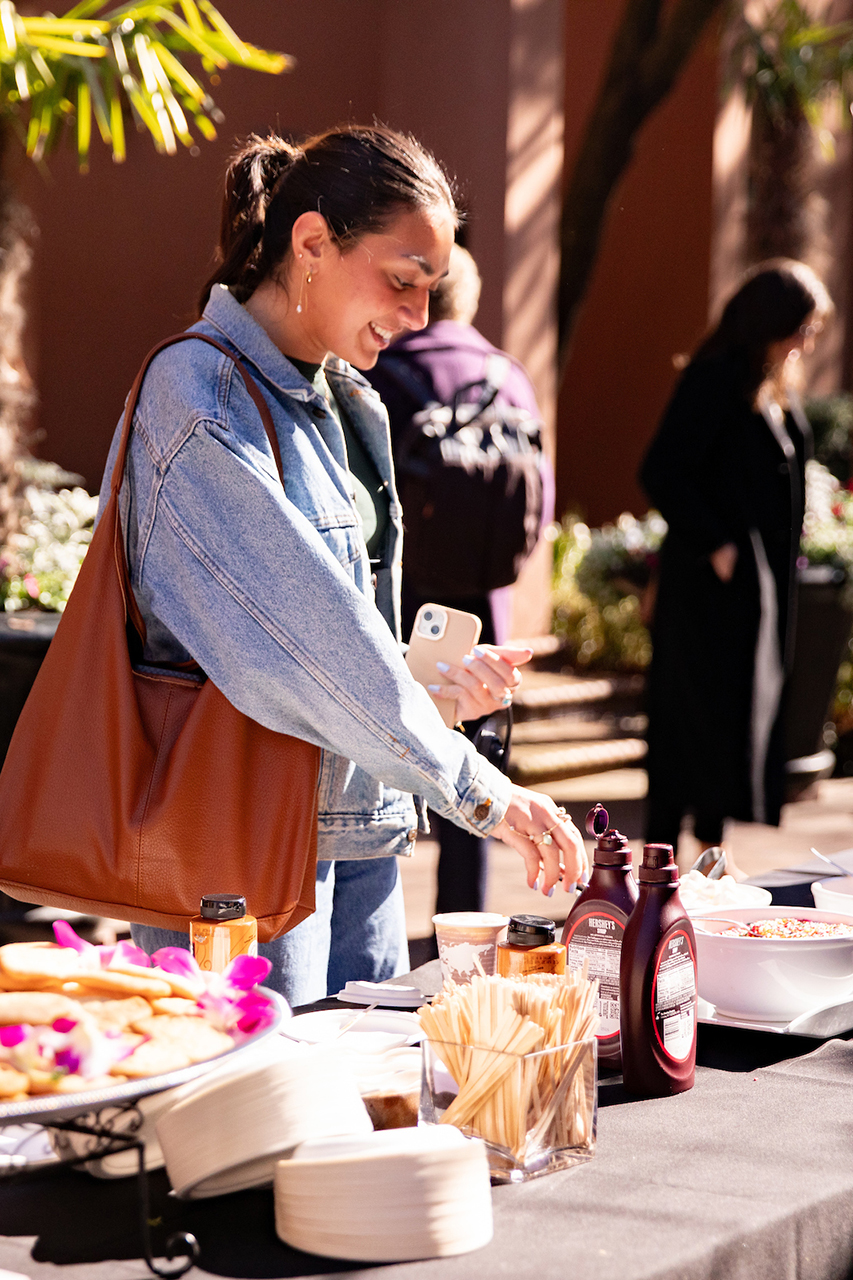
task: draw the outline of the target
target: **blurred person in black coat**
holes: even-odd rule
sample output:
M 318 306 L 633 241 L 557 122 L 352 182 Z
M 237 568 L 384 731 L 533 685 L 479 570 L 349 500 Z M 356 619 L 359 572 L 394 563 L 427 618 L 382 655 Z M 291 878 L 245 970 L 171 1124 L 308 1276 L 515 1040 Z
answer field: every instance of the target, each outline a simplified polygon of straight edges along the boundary
M 804 510 L 805 461 L 811 454 L 811 432 L 797 393 L 802 355 L 809 353 L 833 306 L 815 273 L 801 263 L 779 259 L 754 268 L 725 307 L 716 329 L 704 340 L 683 373 L 640 471 L 641 484 L 669 525 L 661 552 L 649 687 L 647 840 L 676 844 L 684 815 L 693 813 L 694 832 L 703 849 L 721 844 L 726 818 L 778 825 L 784 796 L 784 756 L 780 723 L 785 683 L 792 666 L 796 567 Z

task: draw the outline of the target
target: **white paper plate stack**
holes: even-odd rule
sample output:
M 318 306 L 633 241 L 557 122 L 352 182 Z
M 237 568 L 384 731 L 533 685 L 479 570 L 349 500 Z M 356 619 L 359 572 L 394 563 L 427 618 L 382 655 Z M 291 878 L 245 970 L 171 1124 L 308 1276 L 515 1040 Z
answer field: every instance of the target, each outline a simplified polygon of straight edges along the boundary
M 272 1183 L 276 1162 L 299 1143 L 333 1135 L 359 1135 L 372 1133 L 372 1125 L 343 1052 L 331 1047 L 303 1046 L 292 1056 L 263 1061 L 238 1074 L 215 1080 L 168 1110 L 158 1121 L 156 1129 L 171 1184 L 180 1198 L 203 1198 Z
M 164 1114 L 187 1098 L 225 1078 L 240 1075 L 266 1062 L 298 1056 L 304 1047 L 275 1034 L 236 1055 L 227 1055 L 205 1076 L 181 1086 L 143 1097 L 133 1107 L 100 1108 L 99 1119 L 118 1135 L 131 1131 L 145 1146 L 145 1166 L 149 1171 L 164 1167 L 164 1157 L 157 1137 L 156 1126 Z M 128 1177 L 138 1171 L 137 1149 L 129 1149 L 89 1160 L 82 1167 L 88 1174 L 105 1179 Z M 86 1155 L 97 1146 L 97 1140 L 87 1135 L 64 1130 L 48 1129 L 53 1150 L 63 1158 Z M 140 1114 L 143 1120 L 137 1127 Z
M 363 1138 L 311 1140 L 300 1145 L 289 1159 L 279 1162 L 275 1170 L 275 1209 L 277 1234 L 288 1245 L 324 1257 L 370 1262 L 410 1261 L 470 1252 L 487 1244 L 493 1235 L 490 1177 L 485 1147 L 480 1141 L 467 1139 L 450 1125 L 380 1131 Z

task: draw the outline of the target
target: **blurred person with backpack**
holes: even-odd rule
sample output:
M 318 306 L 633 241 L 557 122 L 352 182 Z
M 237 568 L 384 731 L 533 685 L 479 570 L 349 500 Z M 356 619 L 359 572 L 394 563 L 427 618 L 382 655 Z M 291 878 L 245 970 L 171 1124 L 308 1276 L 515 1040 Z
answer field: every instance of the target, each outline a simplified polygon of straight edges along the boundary
M 428 327 L 399 337 L 366 374 L 387 407 L 405 530 L 402 591 L 402 631 L 408 638 L 419 607 L 429 602 L 474 613 L 482 622 L 481 644 L 503 644 L 509 638 L 513 582 L 535 546 L 542 528 L 553 517 L 554 495 L 553 475 L 540 446 L 541 416 L 531 382 L 522 364 L 490 343 L 474 326 L 482 283 L 475 260 L 457 243 L 451 250 L 448 272 L 431 293 Z M 489 845 L 436 814 L 432 814 L 440 846 L 436 911 L 484 910 Z M 490 722 L 465 725 L 471 737 L 481 728 L 480 748 L 495 762 L 507 764 Z

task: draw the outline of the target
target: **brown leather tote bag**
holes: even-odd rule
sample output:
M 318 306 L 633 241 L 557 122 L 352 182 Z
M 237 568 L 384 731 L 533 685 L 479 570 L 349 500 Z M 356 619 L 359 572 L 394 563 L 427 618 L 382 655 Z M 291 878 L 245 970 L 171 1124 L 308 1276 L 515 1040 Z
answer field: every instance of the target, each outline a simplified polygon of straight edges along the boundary
M 16 727 L 0 779 L 0 888 L 17 899 L 186 931 L 204 893 L 228 891 L 245 895 L 249 911 L 257 916 L 260 941 L 268 941 L 288 931 L 314 910 L 320 749 L 311 744 L 266 728 L 237 710 L 200 670 L 133 668 L 128 640 L 142 652 L 146 629 L 131 589 L 118 501 L 136 404 L 148 363 L 165 345 L 188 339 L 207 341 L 233 359 L 262 417 L 283 483 L 281 455 L 267 404 L 247 370 L 224 346 L 200 334 L 185 333 L 163 341 L 148 354 L 128 399 L 109 498 L 62 619 Z

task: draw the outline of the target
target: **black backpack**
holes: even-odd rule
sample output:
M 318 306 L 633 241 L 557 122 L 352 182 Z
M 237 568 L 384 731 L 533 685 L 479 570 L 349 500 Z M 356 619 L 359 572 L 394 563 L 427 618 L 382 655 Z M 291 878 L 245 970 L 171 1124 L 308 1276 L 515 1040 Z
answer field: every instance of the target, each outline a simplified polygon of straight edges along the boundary
M 439 599 L 479 595 L 514 582 L 538 540 L 543 506 L 541 423 L 525 410 L 495 402 L 512 363 L 506 355 L 494 354 L 486 358 L 485 377 L 459 388 L 450 404 L 428 401 L 399 436 L 395 451 L 395 465 L 405 527 L 404 572 L 420 595 Z M 423 404 L 423 386 L 405 359 L 383 359 L 383 371 Z

